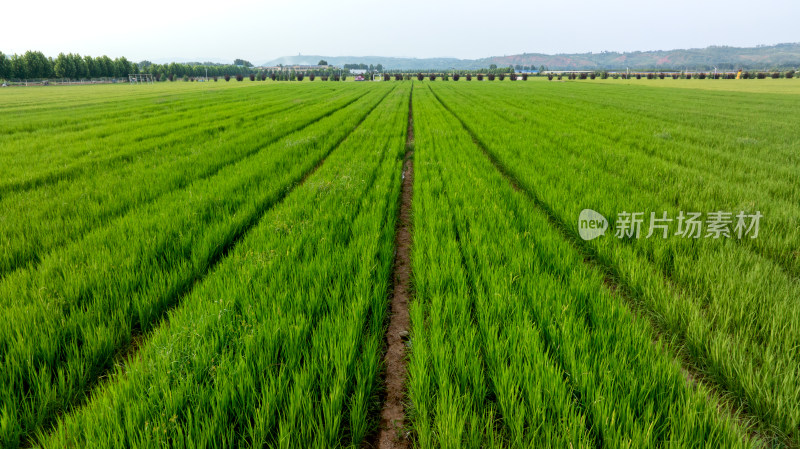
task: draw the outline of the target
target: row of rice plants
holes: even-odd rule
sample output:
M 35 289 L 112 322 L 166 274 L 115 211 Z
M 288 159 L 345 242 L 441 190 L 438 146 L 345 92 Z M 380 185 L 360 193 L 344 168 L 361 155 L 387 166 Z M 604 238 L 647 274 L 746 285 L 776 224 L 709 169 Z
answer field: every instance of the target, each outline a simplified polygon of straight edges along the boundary
M 678 205 L 684 210 L 708 211 L 728 208 L 733 209 L 756 206 L 767 217 L 758 239 L 747 238 L 729 245 L 722 245 L 715 241 L 698 240 L 688 248 L 680 241 L 658 239 L 637 241 L 651 260 L 667 275 L 681 279 L 681 284 L 690 285 L 700 297 L 712 299 L 705 306 L 717 320 L 715 330 L 738 334 L 742 325 L 751 325 L 753 313 L 759 314 L 757 323 L 769 323 L 760 330 L 759 343 L 780 344 L 785 350 L 792 347 L 791 341 L 798 341 L 797 310 L 792 301 L 799 293 L 794 279 L 800 271 L 796 256 L 786 249 L 800 245 L 796 217 L 800 214 L 796 200 L 798 194 L 792 157 L 782 150 L 797 130 L 788 130 L 779 122 L 773 129 L 767 122 L 772 115 L 765 117 L 748 107 L 750 121 L 764 128 L 756 136 L 764 150 L 754 152 L 752 144 L 729 146 L 720 157 L 706 148 L 717 144 L 703 141 L 704 132 L 698 136 L 689 129 L 682 130 L 680 134 L 694 137 L 687 139 L 666 139 L 658 135 L 659 125 L 637 117 L 636 126 L 625 127 L 624 121 L 632 122 L 630 117 L 617 117 L 610 111 L 603 113 L 603 125 L 592 130 L 574 108 L 569 114 L 547 111 L 554 123 L 540 121 L 541 117 L 525 117 L 525 126 L 531 130 L 526 137 L 538 141 L 556 141 L 552 131 L 571 130 L 569 141 L 559 141 L 559 147 L 551 156 L 570 155 L 593 167 L 600 167 L 608 178 L 594 177 L 606 185 L 604 196 L 630 199 L 643 192 L 663 203 L 663 209 L 675 213 Z M 703 263 L 717 270 L 695 270 L 697 249 L 703 256 Z M 692 167 L 713 164 L 731 169 L 714 170 L 709 166 L 697 171 Z M 609 134 L 618 127 L 628 131 L 622 136 Z M 726 307 L 727 302 L 740 303 L 746 307 Z M 785 356 L 797 356 L 796 351 L 783 351 Z M 736 158 L 745 159 L 745 163 L 733 165 Z M 565 169 L 564 161 L 553 162 Z M 730 318 L 732 313 L 742 315 L 735 319 Z M 683 161 L 670 155 L 681 154 Z M 505 117 L 511 121 L 514 113 Z M 771 323 L 778 316 L 779 323 Z
M 449 114 L 429 92 L 416 90 L 415 95 L 415 241 L 414 260 L 416 299 L 412 307 L 413 326 L 409 384 L 414 429 L 421 447 L 528 447 L 609 446 L 652 447 L 671 444 L 677 447 L 748 446 L 746 434 L 718 411 L 703 389 L 694 390 L 687 385 L 680 368 L 662 348 L 652 343 L 654 336 L 646 322 L 639 321 L 604 284 L 603 273 L 584 264 L 582 254 L 570 245 L 523 193 L 515 191 L 478 148 L 456 118 Z
M 284 100 L 282 104 L 257 106 L 251 111 L 242 111 L 240 104 L 232 103 L 229 107 L 200 109 L 191 121 L 197 122 L 201 117 L 212 120 L 214 125 L 187 133 L 183 132 L 158 142 L 132 142 L 125 146 L 128 151 L 139 155 L 127 157 L 110 166 L 101 167 L 87 163 L 79 176 L 30 190 L 10 193 L 0 199 L 0 205 L 5 217 L 0 223 L 0 278 L 11 271 L 42 260 L 51 250 L 78 238 L 96 227 L 105 225 L 118 216 L 142 204 L 149 203 L 174 190 L 183 188 L 196 180 L 212 176 L 224 167 L 258 151 L 264 146 L 304 127 L 356 100 L 361 93 L 353 90 L 337 94 L 330 93 L 297 103 Z M 257 131 L 260 139 L 252 139 Z M 84 145 L 76 141 L 73 146 Z
M 40 436 L 41 447 L 264 447 L 361 447 L 366 434 L 376 425 L 374 408 L 380 377 L 380 357 L 393 252 L 393 242 L 408 105 L 409 85 L 395 89 L 305 182 L 261 218 L 257 225 L 169 316 L 169 322 L 155 329 L 145 344 L 119 368 L 86 406 L 63 418 L 52 434 Z
M 665 212 L 674 219 L 679 211 L 756 210 L 776 212 L 778 225 L 767 225 L 759 238 L 772 239 L 772 248 L 785 251 L 787 239 L 793 239 L 791 219 L 770 204 L 782 198 L 736 189 L 736 176 L 719 177 L 712 190 L 689 189 L 693 183 L 690 171 L 673 167 L 677 164 L 646 156 L 639 147 L 620 146 L 619 139 L 608 138 L 602 126 L 593 132 L 569 121 L 574 108 L 554 109 L 544 117 L 518 109 L 506 115 L 477 98 L 472 101 L 441 89 L 435 89 L 450 109 L 526 191 L 530 192 L 579 245 L 618 278 L 635 302 L 672 344 L 673 349 L 738 408 L 757 418 L 755 424 L 764 437 L 782 445 L 800 442 L 800 371 L 796 343 L 800 338 L 800 312 L 794 303 L 800 288 L 790 272 L 773 258 L 753 249 L 758 247 L 732 239 L 685 239 L 675 236 L 650 238 L 628 239 L 615 239 L 616 217 L 620 211 Z M 593 208 L 611 219 L 610 235 L 588 243 L 578 241 L 577 217 L 582 208 Z M 653 130 L 644 125 L 635 134 L 644 137 Z M 689 145 L 684 149 L 688 163 L 695 159 Z M 746 147 L 738 150 L 747 155 Z
M 27 189 L 48 182 L 73 177 L 95 165 L 125 162 L 134 155 L 154 153 L 165 142 L 179 142 L 186 138 L 216 129 L 225 121 L 240 114 L 249 114 L 256 117 L 262 114 L 262 108 L 286 107 L 294 99 L 313 98 L 313 92 L 297 93 L 276 91 L 274 100 L 268 92 L 254 92 L 255 95 L 245 95 L 245 91 L 233 90 L 238 96 L 217 96 L 215 100 L 199 93 L 185 94 L 192 102 L 176 101 L 176 105 L 161 106 L 147 116 L 132 111 L 124 114 L 110 113 L 108 118 L 94 121 L 87 117 L 76 125 L 68 127 L 58 127 L 46 121 L 37 123 L 32 132 L 15 131 L 7 136 L 2 143 L 4 150 L 0 156 L 5 174 L 0 191 L 9 191 Z M 232 104 L 238 104 L 239 110 L 233 111 Z M 205 111 L 207 115 L 200 115 L 199 111 Z
M 10 324 L 0 328 L 0 355 L 4 368 L 0 375 L 0 399 L 3 405 L 0 420 L 0 442 L 13 448 L 26 436 L 83 397 L 85 392 L 110 365 L 114 355 L 137 332 L 147 332 L 159 318 L 201 279 L 237 238 L 249 229 L 263 213 L 283 198 L 299 180 L 325 158 L 383 98 L 392 87 L 376 87 L 358 101 L 272 144 L 211 176 L 135 209 L 107 227 L 97 229 L 78 240 L 52 252 L 33 270 L 17 270 L 0 281 L 0 321 Z M 251 143 L 262 142 L 264 138 L 256 128 L 250 135 Z
M 764 101 L 770 101 L 770 107 L 792 116 L 791 102 L 765 98 L 761 95 L 737 98 L 735 105 L 730 104 L 730 97 L 707 93 L 702 104 L 684 111 L 682 107 L 690 107 L 681 99 L 688 97 L 696 104 L 695 94 L 673 93 L 666 98 L 662 90 L 659 95 L 648 94 L 653 88 L 635 95 L 610 90 L 574 98 L 561 91 L 553 95 L 551 91 L 537 92 L 535 103 L 537 114 L 529 114 L 531 97 L 523 92 L 510 95 L 495 95 L 487 106 L 509 122 L 528 129 L 534 144 L 544 141 L 557 142 L 564 147 L 579 146 L 583 151 L 580 157 L 624 179 L 623 185 L 652 191 L 668 203 L 682 203 L 684 210 L 716 210 L 722 205 L 741 208 L 742 198 L 759 205 L 760 211 L 769 218 L 770 231 L 755 239 L 745 239 L 739 242 L 760 255 L 773 261 L 790 275 L 800 276 L 797 254 L 784 250 L 788 247 L 800 247 L 800 229 L 796 225 L 796 218 L 800 213 L 796 199 L 800 193 L 795 166 L 798 160 L 791 147 L 797 132 L 790 124 L 764 113 Z M 592 148 L 582 147 L 573 130 L 588 136 Z M 664 114 L 672 107 L 682 109 L 683 114 Z M 724 109 L 731 117 L 719 118 L 719 109 Z M 487 92 L 472 92 L 481 97 L 489 98 Z M 637 176 L 652 171 L 654 176 Z M 714 126 L 697 126 L 701 123 Z
M 791 284 L 791 277 L 800 276 L 798 256 L 785 248 L 800 247 L 800 232 L 795 219 L 800 215 L 797 199 L 800 194 L 796 164 L 800 161 L 792 148 L 799 134 L 789 122 L 764 113 L 765 101 L 783 116 L 799 118 L 791 102 L 752 94 L 731 104 L 730 96 L 711 95 L 688 113 L 668 115 L 685 117 L 683 122 L 659 117 L 670 107 L 662 92 L 661 99 L 635 97 L 635 102 L 625 98 L 617 104 L 606 95 L 601 96 L 603 105 L 584 104 L 582 100 L 572 100 L 574 110 L 569 114 L 554 112 L 548 115 L 566 127 L 593 135 L 592 143 L 599 151 L 585 151 L 586 158 L 607 168 L 611 160 L 615 166 L 605 169 L 627 180 L 627 184 L 637 189 L 650 191 L 667 203 L 680 204 L 686 210 L 718 211 L 720 207 L 741 208 L 747 204 L 758 205 L 760 212 L 768 219 L 769 231 L 763 233 L 756 239 L 744 239 L 738 242 L 757 254 L 772 261 L 789 275 L 784 277 L 781 285 Z M 724 109 L 731 117 L 719 117 L 719 109 Z M 653 171 L 657 176 L 636 176 Z M 672 94 L 669 103 L 682 97 Z M 709 287 L 720 285 L 716 280 L 711 280 Z M 521 109 L 528 106 L 520 102 Z
M 159 84 L 147 86 L 112 85 L 78 86 L 65 88 L 29 89 L 8 90 L 3 92 L 2 110 L 7 116 L 0 125 L 0 134 L 35 131 L 41 124 L 49 124 L 53 127 L 65 126 L 69 128 L 79 126 L 84 119 L 89 120 L 82 128 L 91 127 L 91 123 L 107 119 L 109 113 L 118 114 L 118 117 L 129 117 L 131 112 L 151 113 L 167 106 L 179 106 L 185 102 L 193 102 L 195 93 L 202 93 L 206 100 L 225 96 L 236 97 L 236 86 L 165 85 Z M 65 114 L 65 102 L 69 104 L 70 114 Z M 241 88 L 249 86 L 237 86 Z

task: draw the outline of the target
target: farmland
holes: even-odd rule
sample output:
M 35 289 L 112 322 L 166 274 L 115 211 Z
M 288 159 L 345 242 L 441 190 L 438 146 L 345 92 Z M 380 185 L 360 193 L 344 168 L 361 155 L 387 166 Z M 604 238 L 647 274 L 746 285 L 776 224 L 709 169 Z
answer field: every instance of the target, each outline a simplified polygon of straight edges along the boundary
M 342 82 L 177 83 L 2 89 L 0 101 L 0 447 L 382 447 L 386 438 L 411 447 L 800 447 L 800 109 L 800 80 L 739 80 L 445 81 Z M 677 234 L 679 215 L 689 212 L 732 212 L 728 236 L 717 239 L 707 226 L 697 239 Z M 624 213 L 671 217 L 669 232 L 626 234 Z M 584 241 L 578 217 L 588 208 L 609 219 L 606 235 Z M 737 238 L 736 213 L 760 215 L 760 232 Z M 403 420 L 381 422 L 383 403 L 398 404 Z M 395 321 L 401 304 L 409 321 Z M 407 326 L 408 336 L 397 337 L 397 326 Z

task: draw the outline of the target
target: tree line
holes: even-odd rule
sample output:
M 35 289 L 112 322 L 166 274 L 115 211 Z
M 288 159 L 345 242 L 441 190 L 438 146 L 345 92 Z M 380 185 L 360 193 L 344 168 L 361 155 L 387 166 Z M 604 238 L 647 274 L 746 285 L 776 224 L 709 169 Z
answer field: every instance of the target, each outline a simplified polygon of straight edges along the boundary
M 248 61 L 237 59 L 234 64 L 200 63 L 186 63 L 154 64 L 148 61 L 134 63 L 123 57 L 112 59 L 105 55 L 97 57 L 70 53 L 60 53 L 56 58 L 48 57 L 39 51 L 28 51 L 23 54 L 7 55 L 0 51 L 0 79 L 10 80 L 15 79 L 21 80 L 59 78 L 75 80 L 98 78 L 127 78 L 129 74 L 138 73 L 152 74 L 157 79 L 212 76 L 237 75 L 246 75 L 259 73 Z
M 136 73 L 138 69 L 137 64 L 130 62 L 124 57 L 112 59 L 107 56 L 94 57 L 71 53 L 67 54 L 61 53 L 55 58 L 47 57 L 40 51 L 28 51 L 21 55 L 15 54 L 10 56 L 0 52 L 0 79 L 36 79 L 59 78 L 77 79 L 92 78 L 127 78 L 129 73 Z

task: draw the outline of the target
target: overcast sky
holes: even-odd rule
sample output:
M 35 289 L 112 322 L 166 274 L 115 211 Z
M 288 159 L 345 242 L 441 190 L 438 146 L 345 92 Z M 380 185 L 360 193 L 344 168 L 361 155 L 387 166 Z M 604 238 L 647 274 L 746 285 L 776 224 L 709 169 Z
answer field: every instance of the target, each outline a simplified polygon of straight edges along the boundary
M 279 1 L 265 0 L 141 0 L 127 1 L 91 0 L 73 1 L 37 0 L 36 2 L 6 1 L 0 9 L 0 51 L 9 54 L 39 49 L 49 56 L 71 52 L 92 55 L 125 56 L 132 60 L 211 60 L 225 62 L 239 57 L 259 64 L 281 56 L 304 54 L 363 56 L 439 57 L 476 58 L 529 52 L 560 53 L 692 48 L 714 45 L 748 46 L 800 41 L 800 0 L 653 0 L 558 0 L 536 1 L 330 0 Z

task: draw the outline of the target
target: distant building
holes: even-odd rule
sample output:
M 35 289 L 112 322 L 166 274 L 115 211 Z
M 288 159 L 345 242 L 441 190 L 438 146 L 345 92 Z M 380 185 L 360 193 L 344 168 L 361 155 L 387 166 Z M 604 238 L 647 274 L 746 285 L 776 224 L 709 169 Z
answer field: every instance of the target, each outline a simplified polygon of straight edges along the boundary
M 366 74 L 367 70 L 368 69 L 350 69 L 350 73 L 354 75 L 362 75 Z

